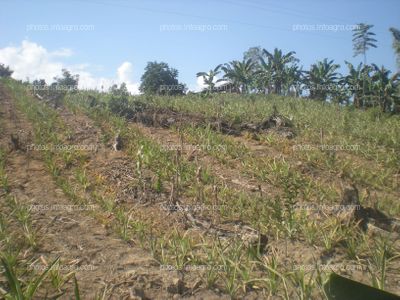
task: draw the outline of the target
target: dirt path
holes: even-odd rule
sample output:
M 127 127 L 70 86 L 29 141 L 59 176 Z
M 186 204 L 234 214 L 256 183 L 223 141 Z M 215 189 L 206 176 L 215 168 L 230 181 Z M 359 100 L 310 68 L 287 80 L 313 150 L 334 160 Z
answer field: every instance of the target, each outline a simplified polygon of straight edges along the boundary
M 39 153 L 29 153 L 21 151 L 11 151 L 7 157 L 7 172 L 10 181 L 11 193 L 26 205 L 34 205 L 32 211 L 33 227 L 38 230 L 39 248 L 35 254 L 38 258 L 42 256 L 48 263 L 61 254 L 61 264 L 75 271 L 80 287 L 82 299 L 92 299 L 106 288 L 109 299 L 141 299 L 134 296 L 152 299 L 167 299 L 171 296 L 164 287 L 162 275 L 159 266 L 148 253 L 137 247 L 131 247 L 94 220 L 91 216 L 70 206 L 72 204 L 55 184 L 46 170 Z M 4 126 L 1 137 L 1 144 L 4 148 L 8 146 L 10 134 L 20 131 L 33 132 L 31 125 L 26 120 L 16 109 L 8 93 L 0 85 L 0 108 Z M 74 293 L 72 284 L 68 284 L 65 300 Z

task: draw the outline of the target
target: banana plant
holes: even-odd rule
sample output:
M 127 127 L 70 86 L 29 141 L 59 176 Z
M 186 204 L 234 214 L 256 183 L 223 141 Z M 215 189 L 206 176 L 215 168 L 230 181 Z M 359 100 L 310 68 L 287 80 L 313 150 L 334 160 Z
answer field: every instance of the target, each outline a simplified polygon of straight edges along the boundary
M 273 92 L 276 94 L 281 94 L 283 86 L 287 83 L 288 75 L 288 71 L 291 64 L 298 62 L 298 59 L 293 56 L 297 53 L 293 51 L 284 54 L 282 50 L 275 48 L 273 53 L 268 52 L 266 49 L 263 49 L 263 55 L 267 58 L 267 62 L 261 57 L 260 59 L 263 72 L 266 72 L 266 77 L 270 76 L 273 88 Z
M 312 65 L 311 66 L 310 70 L 305 72 L 306 76 L 305 82 L 310 91 L 310 98 L 325 101 L 327 100 L 328 96 L 332 94 L 329 90 L 334 90 L 338 83 L 339 75 L 336 71 L 340 66 L 338 64 L 334 64 L 332 60 L 328 61 L 327 57 L 323 61 L 319 61 Z
M 234 85 L 234 86 L 238 87 L 241 93 L 249 93 L 249 88 L 252 82 L 255 68 L 255 63 L 250 59 L 241 61 L 233 61 L 223 66 L 222 69 L 225 73 L 224 78 Z
M 395 73 L 394 75 L 390 77 L 391 71 L 383 67 L 383 66 L 379 68 L 377 65 L 373 64 L 373 69 L 372 82 L 373 94 L 374 98 L 380 107 L 383 112 L 389 112 L 393 110 L 394 106 L 400 105 L 400 98 L 399 94 L 398 89 L 400 85 L 400 72 Z
M 198 77 L 202 77 L 203 79 L 204 84 L 207 86 L 207 93 L 213 93 L 215 89 L 215 84 L 224 80 L 222 79 L 215 80 L 216 76 L 220 74 L 222 65 L 220 64 L 213 69 L 208 72 L 199 72 L 195 75 Z
M 365 96 L 367 93 L 367 88 L 370 84 L 371 79 L 370 74 L 372 67 L 361 63 L 356 67 L 346 60 L 345 62 L 349 70 L 349 74 L 344 77 L 341 82 L 353 97 L 353 105 L 357 108 L 364 107 L 365 103 Z

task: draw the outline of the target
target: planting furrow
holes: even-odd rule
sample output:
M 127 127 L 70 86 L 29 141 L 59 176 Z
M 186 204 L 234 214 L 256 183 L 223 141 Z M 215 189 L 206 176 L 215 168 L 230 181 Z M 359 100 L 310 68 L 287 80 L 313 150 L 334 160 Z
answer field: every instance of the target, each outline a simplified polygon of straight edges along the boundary
M 162 265 L 173 261 L 176 268 L 204 263 L 205 256 L 211 258 L 205 265 L 220 263 L 225 267 L 225 272 L 217 272 L 222 280 L 215 281 L 215 273 L 201 275 L 202 283 L 207 282 L 210 287 L 221 287 L 231 295 L 237 295 L 240 285 L 247 294 L 253 286 L 262 286 L 262 292 L 274 290 L 279 284 L 284 290 L 289 286 L 289 294 L 302 292 L 298 285 L 304 279 L 305 273 L 293 268 L 300 263 L 331 263 L 351 263 L 363 265 L 370 262 L 363 260 L 354 260 L 354 253 L 346 253 L 343 244 L 353 242 L 352 251 L 357 243 L 366 247 L 360 240 L 366 237 L 350 226 L 344 225 L 335 217 L 321 214 L 305 214 L 293 210 L 299 187 L 290 177 L 282 177 L 283 195 L 274 199 L 251 188 L 239 195 L 237 185 L 220 192 L 217 184 L 225 184 L 201 164 L 203 157 L 190 159 L 189 154 L 166 149 L 164 142 L 181 145 L 186 142 L 179 135 L 161 131 L 157 134 L 167 136 L 166 140 L 157 140 L 145 128 L 127 124 L 125 120 L 111 115 L 104 110 L 90 110 L 84 107 L 74 106 L 67 102 L 73 114 L 64 109 L 58 110 L 59 117 L 67 124 L 72 137 L 68 143 L 77 144 L 97 143 L 101 140 L 103 144 L 99 149 L 85 154 L 85 162 L 81 171 L 89 180 L 84 185 L 82 197 L 87 196 L 109 210 L 109 223 L 126 224 L 116 228 L 123 238 L 131 242 L 138 242 L 151 251 L 153 255 Z M 247 227 L 244 221 L 253 220 L 252 226 L 264 232 L 255 238 L 267 237 L 268 250 L 263 247 L 261 239 L 255 244 L 245 244 L 243 239 L 234 241 L 228 246 L 199 236 L 211 232 L 227 223 L 231 233 Z M 205 214 L 168 211 L 159 206 L 173 204 L 178 208 L 190 204 L 212 204 L 214 200 L 229 207 L 229 214 L 224 211 Z M 279 260 L 279 283 L 264 278 L 272 267 L 277 271 Z M 365 272 L 355 270 L 346 275 L 365 281 Z M 123 151 L 113 151 L 113 137 L 120 138 Z M 314 293 L 318 293 L 318 286 L 314 276 L 312 282 Z M 186 278 L 193 278 L 191 272 L 184 272 Z M 87 128 L 80 134 L 76 128 Z M 93 121 L 84 116 L 82 112 L 88 115 Z M 313 254 L 304 258 L 304 253 Z M 310 218 L 315 218 L 314 222 L 309 222 Z M 213 197 L 215 190 L 218 197 Z
M 74 272 L 78 281 L 81 295 L 85 299 L 93 299 L 105 295 L 113 299 L 132 296 L 136 294 L 152 298 L 166 296 L 159 284 L 163 281 L 160 277 L 159 267 L 147 253 L 138 247 L 130 247 L 125 243 L 115 237 L 104 227 L 88 215 L 87 211 L 96 210 L 96 206 L 88 205 L 71 205 L 70 201 L 54 183 L 51 176 L 47 171 L 39 152 L 31 152 L 22 146 L 28 146 L 20 139 L 20 149 L 12 148 L 8 156 L 6 170 L 9 178 L 10 190 L 10 195 L 17 198 L 30 208 L 33 226 L 37 231 L 37 250 L 34 255 L 41 262 L 33 267 L 43 269 L 54 259 L 60 255 L 60 264 L 59 269 L 63 274 Z M 10 136 L 19 132 L 33 133 L 33 128 L 16 109 L 9 94 L 1 87 L 1 99 L 3 116 L 6 121 L 1 141 L 2 145 L 8 146 Z M 66 299 L 74 293 L 72 282 L 64 287 Z

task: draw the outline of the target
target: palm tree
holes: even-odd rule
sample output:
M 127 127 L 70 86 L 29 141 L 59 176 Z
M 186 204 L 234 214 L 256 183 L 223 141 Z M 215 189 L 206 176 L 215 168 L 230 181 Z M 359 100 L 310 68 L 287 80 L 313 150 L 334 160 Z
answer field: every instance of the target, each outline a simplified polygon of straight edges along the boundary
M 337 87 L 339 76 L 339 74 L 335 71 L 341 66 L 337 64 L 334 64 L 332 59 L 329 63 L 326 57 L 323 61 L 319 61 L 311 66 L 310 70 L 305 72 L 306 76 L 305 81 L 306 85 L 310 90 L 310 98 L 312 99 L 327 100 L 328 95 L 332 95 L 332 91 L 331 93 L 330 90 L 335 90 Z
M 349 62 L 345 61 L 345 62 L 349 69 L 349 74 L 343 78 L 342 82 L 346 87 L 347 90 L 352 94 L 353 98 L 353 103 L 355 107 L 359 108 L 365 106 L 365 97 L 363 97 L 365 93 L 364 89 L 366 81 L 368 83 L 371 79 L 369 75 L 371 68 L 370 66 L 364 65 L 361 62 L 356 68 Z
M 377 102 L 380 106 L 383 112 L 388 112 L 392 110 L 396 106 L 400 105 L 400 97 L 398 93 L 398 89 L 400 84 L 400 72 L 395 73 L 391 78 L 390 75 L 391 71 L 383 67 L 383 65 L 380 69 L 377 65 L 373 64 L 373 72 L 372 79 L 373 95 Z
M 225 73 L 224 78 L 234 85 L 240 89 L 241 93 L 249 93 L 249 88 L 253 80 L 253 76 L 255 72 L 255 66 L 254 62 L 250 59 L 244 60 L 242 61 L 233 61 L 223 66 L 222 69 Z
M 271 76 L 274 92 L 277 94 L 281 94 L 282 90 L 282 86 L 284 85 L 286 78 L 287 73 L 286 72 L 286 68 L 288 64 L 297 62 L 299 60 L 294 57 L 295 52 L 291 51 L 285 54 L 279 49 L 275 48 L 273 53 L 268 52 L 266 49 L 263 49 L 263 53 L 268 60 L 267 64 L 262 57 L 260 58 L 261 62 L 262 70 L 267 72 L 266 77 Z
M 222 66 L 222 64 L 217 65 L 214 69 L 209 71 L 208 73 L 204 72 L 199 72 L 195 75 L 198 77 L 202 77 L 203 79 L 204 84 L 208 86 L 207 91 L 208 93 L 212 93 L 214 91 L 216 83 L 222 81 L 222 79 L 219 79 L 215 81 L 215 77 L 219 74 L 220 74 L 220 70 Z
M 364 64 L 365 66 L 367 60 L 366 53 L 367 51 L 370 47 L 377 48 L 376 44 L 374 44 L 378 41 L 372 37 L 376 34 L 370 31 L 370 29 L 375 25 L 370 25 L 362 23 L 359 23 L 357 27 L 353 30 L 353 43 L 354 57 L 360 54 L 364 55 Z

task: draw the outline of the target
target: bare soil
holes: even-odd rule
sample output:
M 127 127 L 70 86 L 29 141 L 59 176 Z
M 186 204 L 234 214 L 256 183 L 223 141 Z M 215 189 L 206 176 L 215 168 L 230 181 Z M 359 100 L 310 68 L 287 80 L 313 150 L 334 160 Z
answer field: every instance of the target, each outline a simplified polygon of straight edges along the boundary
M 106 289 L 107 299 L 230 299 L 218 290 L 208 290 L 196 272 L 183 272 L 160 270 L 160 263 L 144 250 L 137 240 L 123 241 L 109 225 L 117 216 L 98 211 L 94 212 L 62 209 L 54 210 L 32 210 L 34 228 L 39 232 L 40 240 L 35 256 L 41 261 L 50 262 L 59 255 L 63 265 L 71 266 L 76 273 L 83 299 L 92 299 Z M 93 120 L 79 112 L 74 114 L 62 105 L 56 110 L 71 132 L 68 143 L 72 145 L 96 145 L 97 151 L 86 151 L 86 170 L 91 181 L 96 182 L 96 192 L 116 199 L 118 205 L 126 211 L 132 211 L 133 218 L 145 222 L 161 232 L 175 228 L 193 231 L 202 236 L 237 234 L 244 236 L 249 229 L 247 224 L 233 220 L 218 225 L 203 216 L 188 216 L 178 212 L 167 212 L 160 207 L 169 200 L 170 187 L 164 193 L 156 193 L 152 188 L 140 189 L 135 184 L 135 162 L 126 151 L 113 151 L 111 143 L 102 142 L 103 128 L 97 126 Z M 0 145 L 10 150 L 7 157 L 7 171 L 11 186 L 11 193 L 26 204 L 39 206 L 72 205 L 71 201 L 54 182 L 45 165 L 40 151 L 13 150 L 10 146 L 10 135 L 25 133 L 26 137 L 33 134 L 33 127 L 16 108 L 12 98 L 5 88 L 0 85 L 0 114 L 4 127 L 1 133 Z M 204 151 L 183 150 L 183 158 L 210 169 L 222 185 L 257 196 L 267 195 L 270 199 L 281 191 L 270 184 L 243 174 L 240 161 L 231 161 L 223 165 Z M 178 145 L 182 142 L 178 134 L 173 132 L 170 127 L 190 124 L 204 126 L 210 122 L 202 116 L 183 114 L 164 109 L 160 110 L 146 110 L 135 115 L 129 124 L 163 146 Z M 277 243 L 267 238 L 268 248 L 265 255 L 275 251 L 283 264 L 295 261 L 301 264 L 312 264 L 316 259 L 322 263 L 341 264 L 346 260 L 344 251 L 340 249 L 327 253 L 320 247 L 310 246 L 302 240 L 289 240 Z M 273 148 L 253 140 L 249 140 L 242 136 L 244 131 L 259 132 L 271 125 L 249 125 L 245 129 L 213 119 L 212 128 L 229 135 L 238 143 L 243 143 L 256 155 L 281 156 Z M 391 278 L 386 287 L 390 291 L 400 293 L 398 271 L 389 268 Z M 308 174 L 341 184 L 345 180 L 322 171 L 305 170 Z M 340 272 L 368 284 L 370 280 L 362 270 Z M 256 291 L 249 291 L 244 299 L 261 299 L 266 296 Z M 65 300 L 73 294 L 73 285 L 71 281 L 65 287 Z M 62 174 L 72 179 L 74 175 L 71 169 L 65 168 Z M 190 203 L 193 199 L 181 197 L 181 204 Z M 150 181 L 154 174 L 147 172 L 144 179 Z M 92 199 L 91 190 L 82 197 Z M 83 270 L 83 266 L 91 266 L 92 270 Z M 37 299 L 44 298 L 42 289 Z M 325 217 L 316 213 L 315 218 Z
M 28 152 L 11 150 L 8 154 L 7 168 L 11 189 L 11 194 L 26 205 L 32 205 L 32 211 L 33 227 L 37 230 L 39 239 L 38 248 L 34 253 L 42 267 L 44 262 L 49 263 L 60 255 L 63 268 L 74 271 L 78 280 L 82 299 L 92 299 L 101 295 L 105 289 L 109 299 L 172 299 L 176 293 L 179 299 L 184 296 L 174 292 L 174 282 L 180 278 L 177 272 L 160 270 L 160 265 L 146 251 L 139 247 L 122 241 L 115 233 L 92 217 L 88 211 L 71 210 L 66 208 L 71 206 L 71 202 L 56 185 L 46 169 L 39 152 Z M 23 115 L 17 111 L 11 97 L 2 86 L 0 92 L 0 112 L 4 126 L 1 136 L 0 143 L 4 148 L 10 148 L 10 135 L 19 132 L 33 132 L 33 128 Z M 195 299 L 220 299 L 213 291 L 199 291 Z M 86 131 L 84 126 L 74 127 L 90 139 L 84 142 L 94 142 L 92 132 Z M 66 292 L 62 299 L 69 299 L 73 292 L 73 284 L 69 283 L 64 288 Z M 44 290 L 38 294 L 37 299 L 44 299 Z M 77 136 L 83 140 L 82 135 Z M 187 294 L 185 298 L 191 298 Z M 119 162 L 117 157 L 114 161 Z

